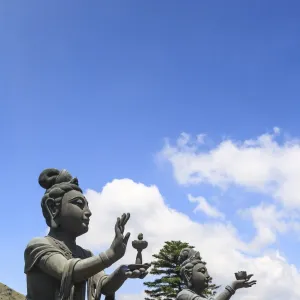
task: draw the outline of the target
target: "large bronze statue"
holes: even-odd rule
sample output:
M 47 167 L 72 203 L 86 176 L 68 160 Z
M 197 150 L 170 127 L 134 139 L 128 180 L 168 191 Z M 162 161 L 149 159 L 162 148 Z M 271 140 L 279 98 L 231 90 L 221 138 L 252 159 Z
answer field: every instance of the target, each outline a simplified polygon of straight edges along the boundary
M 240 272 L 236 273 L 236 279 L 229 285 L 225 287 L 224 291 L 216 296 L 212 297 L 206 297 L 203 293 L 208 286 L 211 279 L 208 272 L 206 267 L 206 263 L 201 259 L 200 253 L 190 248 L 186 248 L 181 251 L 179 258 L 179 262 L 181 263 L 181 268 L 180 272 L 183 280 L 187 287 L 177 294 L 176 300 L 201 300 L 205 299 L 214 300 L 229 300 L 231 296 L 235 294 L 236 290 L 242 288 L 248 288 L 256 284 L 256 280 L 250 281 L 250 279 L 253 275 L 249 275 L 245 272 Z
M 115 300 L 115 292 L 120 288 L 127 278 L 142 278 L 146 277 L 148 265 L 137 264 L 130 268 L 125 265 L 119 267 L 110 275 L 105 274 L 104 269 L 110 266 L 124 256 L 130 234 L 123 235 L 126 223 L 130 219 L 130 214 L 123 214 L 117 221 L 115 225 L 115 236 L 109 249 L 97 255 L 93 255 L 91 251 L 82 248 L 76 244 L 76 238 L 84 234 L 88 231 L 91 214 L 88 203 L 79 186 L 77 178 L 73 178 L 66 170 L 46 169 L 40 174 L 39 183 L 46 190 L 41 202 L 42 211 L 50 231 L 46 237 L 35 238 L 30 241 L 25 250 L 25 270 L 27 281 L 27 300 L 84 300 L 87 294 L 88 300 L 99 300 L 102 294 L 106 300 Z

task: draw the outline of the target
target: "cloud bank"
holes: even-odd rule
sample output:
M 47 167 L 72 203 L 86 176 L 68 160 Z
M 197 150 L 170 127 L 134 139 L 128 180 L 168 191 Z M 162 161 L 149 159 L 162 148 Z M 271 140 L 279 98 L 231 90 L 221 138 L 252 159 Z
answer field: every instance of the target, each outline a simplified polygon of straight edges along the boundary
M 175 145 L 172 145 L 167 141 L 161 152 L 161 156 L 172 164 L 175 178 L 180 185 L 193 185 L 203 183 L 207 183 L 225 189 L 230 185 L 234 185 L 265 193 L 271 196 L 276 200 L 280 201 L 286 207 L 300 209 L 300 203 L 299 183 L 300 175 L 300 141 L 297 139 L 286 139 L 281 145 L 276 139 L 281 137 L 279 128 L 275 127 L 272 133 L 261 135 L 255 139 L 250 139 L 243 141 L 237 141 L 225 139 L 215 147 L 207 151 L 203 150 L 204 143 L 203 138 L 199 141 L 199 137 L 193 140 L 191 136 L 185 133 L 181 134 Z

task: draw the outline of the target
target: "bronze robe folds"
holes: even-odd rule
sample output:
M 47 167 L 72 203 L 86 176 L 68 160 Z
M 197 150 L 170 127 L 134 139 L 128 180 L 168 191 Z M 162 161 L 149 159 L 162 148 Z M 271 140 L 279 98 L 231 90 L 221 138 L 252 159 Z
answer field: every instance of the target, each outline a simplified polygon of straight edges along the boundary
M 86 292 L 86 286 L 87 288 L 87 292 L 88 300 L 100 300 L 101 296 L 101 290 L 104 280 L 107 276 L 104 271 L 102 271 L 82 283 L 78 283 L 74 284 L 72 279 L 74 267 L 79 260 L 87 258 L 93 255 L 90 251 L 84 249 L 79 246 L 76 247 L 76 253 L 72 253 L 66 246 L 52 237 L 47 236 L 42 238 L 35 238 L 30 242 L 25 250 L 24 256 L 25 260 L 25 267 L 24 271 L 27 278 L 27 294 L 26 299 L 31 300 L 85 300 Z M 62 278 L 63 279 L 59 280 L 43 272 L 38 266 L 38 264 L 47 263 L 47 259 L 51 256 L 57 254 L 62 254 L 68 261 L 64 268 Z M 110 295 L 105 298 L 107 300 L 113 300 L 115 299 L 114 295 Z
M 199 295 L 192 291 L 188 289 L 184 289 L 178 293 L 176 299 L 177 300 L 214 300 L 214 298 L 212 297 L 207 297 L 203 295 Z

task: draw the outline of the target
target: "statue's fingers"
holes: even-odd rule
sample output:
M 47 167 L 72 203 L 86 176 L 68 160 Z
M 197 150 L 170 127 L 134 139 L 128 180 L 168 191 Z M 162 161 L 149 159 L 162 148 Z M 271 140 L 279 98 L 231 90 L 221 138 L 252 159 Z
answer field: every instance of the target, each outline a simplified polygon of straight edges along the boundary
M 251 287 L 256 284 L 256 281 L 253 281 L 245 283 L 245 286 L 243 286 L 247 288 Z
M 125 271 L 125 276 L 129 278 L 132 276 L 132 272 L 131 271 L 127 271 L 126 273 Z
M 117 221 L 115 225 L 115 232 L 116 236 L 120 237 L 119 236 L 121 235 L 120 226 L 119 227 L 120 222 L 120 218 L 117 218 Z
M 128 213 L 127 212 L 126 217 L 124 221 L 124 227 L 130 218 L 130 213 Z
M 144 273 L 146 271 L 145 268 L 141 268 L 138 270 L 142 273 Z
M 127 245 L 130 235 L 129 231 L 124 238 L 123 241 L 124 244 Z
M 142 273 L 138 270 L 134 270 L 132 273 L 132 278 L 138 278 L 141 274 Z
M 125 214 L 125 212 L 122 216 L 122 217 L 120 221 L 120 225 L 121 233 L 124 233 L 125 227 L 126 224 L 130 217 L 130 214 L 129 213 Z
M 119 229 L 122 234 L 124 233 L 124 227 L 121 225 L 119 225 Z
M 123 226 L 124 221 L 126 217 L 126 215 L 127 214 L 123 213 L 120 220 L 120 226 Z
M 125 213 L 123 214 L 122 215 L 120 219 L 119 225 L 121 233 L 125 232 L 124 231 L 124 221 L 126 218 L 126 214 Z

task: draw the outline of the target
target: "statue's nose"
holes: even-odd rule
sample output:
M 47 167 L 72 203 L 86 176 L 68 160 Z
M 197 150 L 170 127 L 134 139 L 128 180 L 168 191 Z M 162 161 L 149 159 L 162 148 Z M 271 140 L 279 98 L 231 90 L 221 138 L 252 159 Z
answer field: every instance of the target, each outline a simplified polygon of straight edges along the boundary
M 92 214 L 89 208 L 87 207 L 84 213 L 85 216 L 89 218 Z

